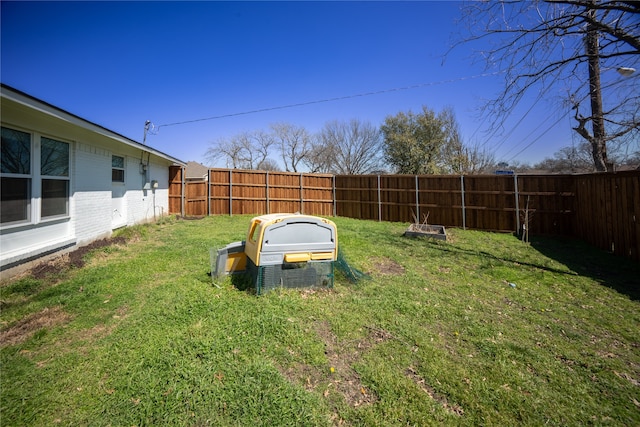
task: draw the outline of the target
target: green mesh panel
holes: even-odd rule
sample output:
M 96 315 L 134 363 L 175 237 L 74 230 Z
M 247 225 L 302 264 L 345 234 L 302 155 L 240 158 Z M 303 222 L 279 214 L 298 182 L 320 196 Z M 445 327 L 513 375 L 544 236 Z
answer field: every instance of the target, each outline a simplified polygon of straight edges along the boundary
M 292 263 L 285 263 L 276 265 L 260 266 L 256 266 L 249 260 L 248 270 L 254 282 L 257 295 L 263 294 L 278 287 L 289 288 L 332 288 L 334 278 L 333 265 L 333 261 L 327 261 Z

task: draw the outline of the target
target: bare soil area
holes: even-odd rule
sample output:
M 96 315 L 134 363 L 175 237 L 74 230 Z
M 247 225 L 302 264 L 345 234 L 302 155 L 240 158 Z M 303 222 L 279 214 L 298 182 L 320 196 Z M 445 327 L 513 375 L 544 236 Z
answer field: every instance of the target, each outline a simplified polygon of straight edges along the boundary
M 50 328 L 67 322 L 72 317 L 67 313 L 59 305 L 51 308 L 46 308 L 39 312 L 30 315 L 20 320 L 10 327 L 0 331 L 0 346 L 9 346 L 18 344 L 25 341 L 32 336 L 38 331 L 44 328 Z

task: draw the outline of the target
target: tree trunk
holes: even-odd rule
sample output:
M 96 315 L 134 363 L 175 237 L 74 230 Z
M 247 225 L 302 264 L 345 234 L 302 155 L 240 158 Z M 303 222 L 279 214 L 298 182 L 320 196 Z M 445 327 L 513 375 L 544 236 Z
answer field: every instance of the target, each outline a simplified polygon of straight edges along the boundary
M 606 147 L 606 132 L 604 122 L 602 96 L 601 92 L 599 46 L 599 35 L 595 26 L 590 23 L 587 24 L 586 43 L 586 47 L 588 59 L 589 77 L 589 88 L 590 92 L 593 138 L 591 142 L 594 165 L 597 171 L 603 172 L 608 170 L 611 166 L 608 161 Z M 596 10 L 592 9 L 588 12 L 595 21 Z

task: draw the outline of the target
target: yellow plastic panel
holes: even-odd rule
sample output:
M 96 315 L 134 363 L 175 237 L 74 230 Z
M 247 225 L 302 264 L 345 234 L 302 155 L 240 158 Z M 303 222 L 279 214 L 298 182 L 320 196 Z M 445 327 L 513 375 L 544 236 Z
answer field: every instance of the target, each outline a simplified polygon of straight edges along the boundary
M 333 260 L 334 256 L 334 252 L 322 252 L 320 253 L 312 253 L 311 256 L 311 260 Z
M 310 260 L 312 256 L 308 253 L 296 253 L 294 254 L 285 254 L 284 259 L 285 262 L 289 262 L 293 263 L 298 262 L 305 262 Z
M 246 270 L 246 262 L 247 258 L 245 253 L 240 252 L 228 254 L 228 259 L 227 257 L 225 268 L 225 272 L 231 273 L 238 272 Z

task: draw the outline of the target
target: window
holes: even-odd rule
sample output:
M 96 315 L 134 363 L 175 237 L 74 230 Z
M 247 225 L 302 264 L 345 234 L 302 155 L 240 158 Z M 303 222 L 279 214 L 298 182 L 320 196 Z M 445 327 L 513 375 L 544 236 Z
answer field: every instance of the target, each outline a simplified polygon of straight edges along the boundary
M 1 127 L 1 154 L 1 225 L 17 223 L 36 223 L 43 219 L 69 215 L 70 182 L 70 147 L 68 143 L 45 137 L 38 137 L 31 134 L 13 129 Z
M 113 155 L 112 158 L 112 182 L 119 182 L 124 183 L 124 157 L 117 156 Z
M 0 216 L 0 220 L 2 224 L 8 223 L 30 221 L 31 206 L 31 135 L 27 133 L 2 127 L 1 132 L 1 193 L 0 197 L 2 205 Z
M 63 215 L 68 215 L 69 185 L 69 144 L 51 139 L 43 137 L 41 139 L 41 167 L 40 165 L 42 179 L 41 186 L 41 214 L 42 218 Z
M 22 221 L 26 221 L 30 219 L 30 179 L 3 177 L 1 179 L 1 200 L 2 206 L 1 211 L 1 224 Z

